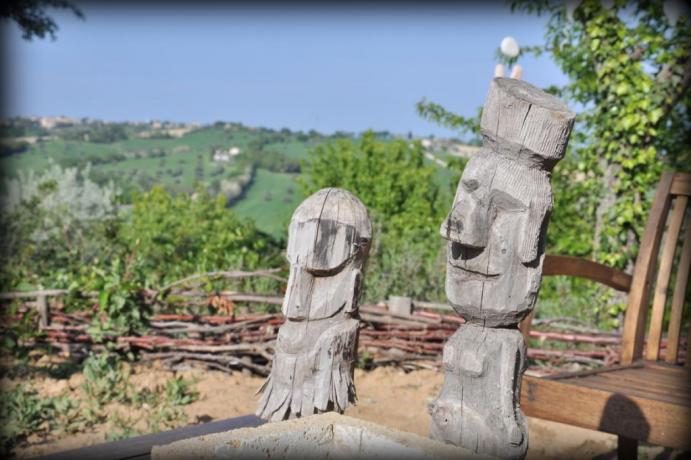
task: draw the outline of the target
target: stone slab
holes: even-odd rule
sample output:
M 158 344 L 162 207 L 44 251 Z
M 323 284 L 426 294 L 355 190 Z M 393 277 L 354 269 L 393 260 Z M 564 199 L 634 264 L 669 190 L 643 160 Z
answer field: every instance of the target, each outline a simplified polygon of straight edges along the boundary
M 152 449 L 151 456 L 153 460 L 198 458 L 211 459 L 250 458 L 255 459 L 344 459 L 348 458 L 377 459 L 455 459 L 465 458 L 486 459 L 491 457 L 478 455 L 468 450 L 439 442 L 413 434 L 384 427 L 380 425 L 331 412 L 302 418 L 263 425 L 255 428 L 244 428 L 182 440 L 163 446 L 156 446 Z

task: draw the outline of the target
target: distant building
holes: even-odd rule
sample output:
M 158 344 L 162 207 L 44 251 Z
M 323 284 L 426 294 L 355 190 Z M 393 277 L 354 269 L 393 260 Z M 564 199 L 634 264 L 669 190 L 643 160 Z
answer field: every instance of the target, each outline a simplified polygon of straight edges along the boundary
M 229 154 L 218 150 L 214 152 L 213 157 L 213 161 L 220 162 L 226 162 L 230 161 L 231 158 Z
M 57 127 L 72 126 L 77 122 L 73 119 L 65 116 L 58 116 L 56 117 L 40 117 L 38 121 L 39 121 L 40 126 L 46 129 L 51 129 Z

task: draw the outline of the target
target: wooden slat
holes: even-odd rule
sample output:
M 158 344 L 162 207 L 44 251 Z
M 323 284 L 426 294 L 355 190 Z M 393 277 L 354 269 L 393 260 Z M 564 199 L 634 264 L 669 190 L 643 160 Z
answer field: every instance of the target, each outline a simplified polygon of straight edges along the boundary
M 679 368 L 683 371 L 674 376 L 669 376 L 660 372 L 655 372 L 642 368 L 631 370 L 625 369 L 615 373 L 614 378 L 619 378 L 623 380 L 634 382 L 634 385 L 644 388 L 648 385 L 663 387 L 675 391 L 680 390 L 685 393 L 691 398 L 691 383 L 689 380 L 691 374 L 684 372 L 684 368 Z M 607 373 L 601 373 L 597 375 L 603 375 Z
M 657 371 L 653 369 L 643 367 L 632 371 L 624 370 L 620 373 L 625 376 L 632 374 L 637 378 L 644 381 L 659 382 L 677 387 L 684 388 L 691 394 L 691 373 L 685 368 L 677 366 L 677 372 L 673 373 L 669 373 L 662 371 Z
M 589 377 L 576 379 L 562 380 L 562 382 L 583 387 L 592 388 L 628 396 L 633 396 L 646 399 L 665 402 L 670 404 L 691 407 L 691 401 L 681 395 L 671 394 L 660 388 L 649 388 L 645 390 L 632 387 L 630 382 L 624 382 L 617 379 L 611 379 L 594 375 Z
M 529 346 L 529 342 L 530 332 L 532 326 L 532 322 L 534 315 L 535 310 L 533 308 L 529 313 L 519 324 L 519 329 L 523 335 L 524 341 L 527 348 Z
M 645 365 L 642 363 L 635 363 L 628 365 L 615 365 L 594 369 L 590 369 L 582 371 L 570 372 L 553 375 L 549 375 L 541 378 L 549 380 L 559 380 L 568 379 L 576 377 L 583 377 L 595 374 L 634 369 L 642 369 Z
M 644 328 L 647 311 L 647 305 L 650 286 L 655 266 L 655 262 L 663 227 L 665 223 L 670 201 L 669 193 L 674 173 L 665 171 L 660 179 L 640 246 L 635 265 L 631 288 L 629 296 L 622 339 L 622 347 L 621 364 L 629 364 L 641 357 L 643 344 Z
M 629 374 L 622 375 L 609 373 L 595 375 L 585 379 L 611 386 L 622 387 L 621 393 L 626 394 L 628 390 L 639 392 L 643 396 L 651 399 L 666 400 L 677 403 L 687 405 L 691 405 L 691 391 L 680 382 L 672 382 L 654 378 L 650 379 L 643 375 Z
M 569 256 L 547 255 L 543 264 L 543 276 L 556 276 L 560 275 L 573 276 L 589 279 L 608 286 L 620 291 L 628 292 L 631 286 L 632 276 L 621 271 L 593 261 L 576 257 Z
M 691 424 L 691 408 L 632 396 L 617 395 L 611 392 L 570 384 L 563 381 L 546 380 L 524 375 L 521 396 L 521 408 L 527 415 L 554 421 L 626 436 L 664 446 L 681 449 L 691 449 L 691 439 L 688 435 L 688 428 Z
M 670 193 L 674 195 L 680 195 L 691 196 L 691 174 L 687 173 L 675 173 L 671 187 Z
M 150 458 L 150 452 L 153 446 L 168 444 L 172 442 L 193 437 L 247 427 L 254 427 L 264 424 L 265 421 L 253 415 L 247 415 L 203 424 L 190 426 L 173 430 L 136 437 L 57 453 L 38 458 L 37 460 L 115 460 L 133 459 L 142 460 Z
M 680 196 L 675 199 L 674 206 L 667 232 L 666 238 L 661 257 L 655 289 L 650 326 L 647 340 L 645 357 L 649 360 L 655 360 L 659 359 L 660 342 L 662 334 L 665 304 L 666 306 L 667 296 L 678 238 L 685 213 L 688 198 L 685 196 Z
M 679 366 L 660 361 L 642 361 L 645 368 L 655 372 L 664 372 L 670 375 L 676 375 L 679 371 L 684 369 Z
M 678 356 L 678 352 L 684 303 L 689 274 L 689 270 L 691 259 L 691 222 L 687 221 L 682 252 L 677 272 L 675 288 L 673 294 L 665 360 L 667 363 L 676 363 Z M 686 358 L 687 365 L 691 358 L 687 351 Z

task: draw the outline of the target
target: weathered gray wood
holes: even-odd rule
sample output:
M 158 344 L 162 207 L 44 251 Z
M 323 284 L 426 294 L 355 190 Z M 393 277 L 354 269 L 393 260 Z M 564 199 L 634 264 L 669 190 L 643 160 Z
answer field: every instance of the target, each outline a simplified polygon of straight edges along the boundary
M 461 326 L 445 345 L 443 354 L 444 384 L 439 396 L 430 407 L 431 421 L 430 434 L 432 438 L 470 449 L 477 453 L 486 454 L 502 458 L 520 458 L 525 455 L 527 447 L 527 426 L 522 414 L 515 405 L 520 396 L 520 375 L 525 368 L 526 347 L 522 335 L 518 329 L 488 328 L 470 323 Z
M 45 328 L 50 324 L 49 309 L 46 295 L 38 295 L 36 302 L 36 309 L 39 315 L 39 328 Z
M 389 311 L 396 314 L 408 316 L 412 315 L 413 307 L 412 299 L 409 297 L 394 296 L 390 296 L 387 303 Z
M 365 207 L 355 196 L 345 190 L 330 188 L 319 191 L 306 199 L 295 211 L 290 223 L 287 253 L 291 268 L 287 289 L 282 307 L 286 320 L 279 330 L 271 373 L 261 389 L 262 396 L 256 414 L 262 418 L 277 421 L 330 411 L 342 412 L 356 398 L 353 380 L 353 368 L 356 358 L 358 331 L 358 304 L 362 279 L 362 271 L 368 255 L 372 235 L 371 224 Z
M 544 239 L 552 202 L 550 171 L 564 155 L 575 116 L 560 100 L 526 83 L 515 79 L 495 78 L 491 84 L 481 119 L 483 149 L 467 163 L 459 183 L 452 209 L 441 227 L 441 234 L 448 242 L 446 293 L 452 307 L 467 321 L 444 347 L 445 383 L 439 396 L 430 406 L 432 437 L 483 453 L 506 458 L 523 458 L 527 450 L 527 431 L 518 405 L 521 377 L 525 363 L 525 344 L 517 323 L 532 311 L 540 287 L 544 254 Z
M 492 82 L 481 120 L 484 143 L 482 151 L 468 162 L 458 186 L 452 210 L 440 228 L 442 236 L 449 241 L 446 290 L 449 301 L 459 314 L 469 321 L 492 327 L 517 324 L 533 307 L 541 281 L 541 272 L 544 254 L 544 235 L 553 200 L 549 180 L 551 169 L 564 154 L 574 116 L 559 100 L 527 83 L 515 79 L 495 78 Z

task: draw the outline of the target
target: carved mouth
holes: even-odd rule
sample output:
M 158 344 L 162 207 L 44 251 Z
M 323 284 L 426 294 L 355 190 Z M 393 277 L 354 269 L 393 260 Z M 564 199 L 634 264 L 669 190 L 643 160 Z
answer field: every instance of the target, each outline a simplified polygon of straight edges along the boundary
M 452 264 L 453 269 L 457 277 L 463 280 L 493 281 L 499 278 L 502 274 L 485 273 L 457 266 Z

